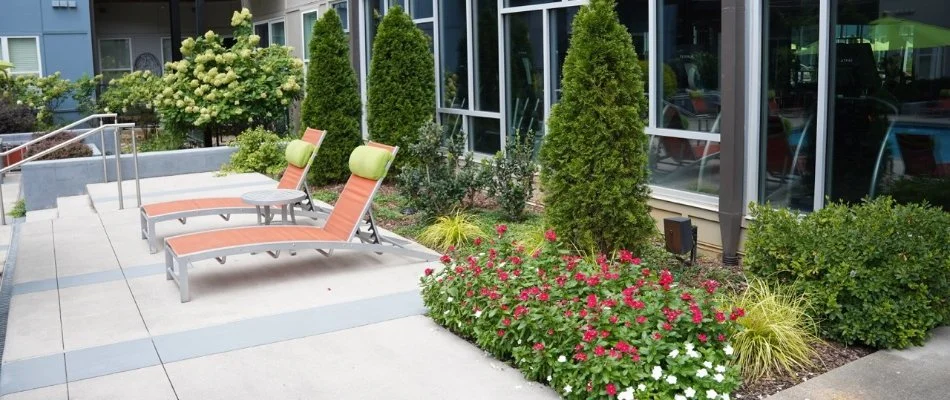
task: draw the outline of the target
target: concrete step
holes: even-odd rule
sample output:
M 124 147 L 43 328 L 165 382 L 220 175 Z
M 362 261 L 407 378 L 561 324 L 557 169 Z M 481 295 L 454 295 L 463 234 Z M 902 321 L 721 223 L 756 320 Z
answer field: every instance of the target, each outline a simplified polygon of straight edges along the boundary
M 95 215 L 96 212 L 93 208 L 89 195 L 79 195 L 79 196 L 57 197 L 57 208 L 59 217 L 79 216 L 88 215 Z
M 52 220 L 58 218 L 58 209 L 54 208 L 49 209 L 45 209 L 39 210 L 27 211 L 26 216 L 26 222 L 30 222 L 45 221 Z

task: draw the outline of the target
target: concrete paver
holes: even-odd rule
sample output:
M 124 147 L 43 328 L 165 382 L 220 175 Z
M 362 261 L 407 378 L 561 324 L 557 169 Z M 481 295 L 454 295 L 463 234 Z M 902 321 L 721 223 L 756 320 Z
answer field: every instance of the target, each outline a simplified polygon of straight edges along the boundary
M 59 300 L 57 291 L 46 292 L 32 293 L 14 296 L 11 301 L 3 357 L 3 362 L 63 352 L 62 329 L 60 321 Z
M 162 366 L 154 366 L 105 376 L 72 382 L 68 384 L 70 399 L 123 400 L 131 399 L 140 400 L 176 400 L 176 396 Z
M 68 351 L 147 337 L 148 334 L 125 280 L 60 289 L 62 316 L 62 325 L 64 348 Z
M 67 400 L 67 384 L 61 384 L 32 390 L 8 394 L 0 397 L 0 400 Z

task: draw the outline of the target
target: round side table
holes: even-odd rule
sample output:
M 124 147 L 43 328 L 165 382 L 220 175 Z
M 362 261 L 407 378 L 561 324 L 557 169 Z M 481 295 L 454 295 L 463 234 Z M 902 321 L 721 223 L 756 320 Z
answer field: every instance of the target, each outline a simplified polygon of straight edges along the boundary
M 296 225 L 296 222 L 293 205 L 302 201 L 308 197 L 303 191 L 288 189 L 270 189 L 244 193 L 241 197 L 245 203 L 256 206 L 258 219 L 258 224 L 270 225 L 274 216 L 271 209 L 273 207 L 280 207 L 281 211 L 282 223 L 287 223 L 288 208 L 291 223 Z

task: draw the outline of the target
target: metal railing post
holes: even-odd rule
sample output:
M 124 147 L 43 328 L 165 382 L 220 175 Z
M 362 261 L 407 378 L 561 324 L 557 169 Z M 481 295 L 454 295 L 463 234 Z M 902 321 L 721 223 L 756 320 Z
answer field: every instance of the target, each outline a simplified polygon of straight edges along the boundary
M 107 164 L 107 150 L 105 144 L 105 136 L 104 129 L 100 129 L 100 136 L 102 160 L 103 167 L 104 179 L 103 183 L 108 183 Z M 101 118 L 99 120 L 100 124 L 100 128 L 105 124 Z
M 0 184 L 0 220 L 2 220 L 2 225 L 6 225 L 7 224 L 6 217 L 5 208 L 2 190 L 2 184 Z M 0 182 L 2 182 L 2 179 L 0 179 Z M 0 174 L 1 177 L 3 175 L 1 174 Z
M 116 145 L 115 146 L 116 172 L 117 187 L 118 193 L 119 205 L 119 209 L 122 210 L 124 209 L 124 198 L 122 188 L 121 160 L 121 153 L 120 146 L 118 146 L 119 140 L 119 127 L 116 127 L 113 132 L 114 141 Z
M 132 132 L 132 138 L 131 143 L 132 147 L 133 163 L 134 174 L 136 195 L 137 207 L 141 207 L 142 205 L 140 184 L 139 167 L 137 155 L 138 154 L 137 149 L 136 138 L 137 134 L 135 129 L 133 127 Z

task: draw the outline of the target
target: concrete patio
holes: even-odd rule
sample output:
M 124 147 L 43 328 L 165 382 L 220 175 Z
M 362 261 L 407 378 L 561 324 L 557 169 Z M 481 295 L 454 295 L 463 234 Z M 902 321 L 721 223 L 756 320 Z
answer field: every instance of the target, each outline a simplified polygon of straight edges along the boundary
M 330 258 L 311 251 L 274 259 L 264 254 L 229 257 L 226 265 L 211 261 L 196 263 L 191 275 L 192 302 L 180 304 L 177 286 L 164 278 L 163 253 L 150 254 L 140 234 L 133 182 L 125 182 L 125 209 L 120 211 L 115 183 L 88 186 L 89 195 L 58 199 L 58 208 L 29 213 L 26 220 L 13 226 L 1 296 L 9 297 L 9 313 L 0 369 L 0 399 L 261 399 L 378 398 L 417 399 L 481 398 L 502 399 L 558 398 L 554 392 L 539 384 L 527 382 L 519 373 L 427 320 L 416 283 L 427 263 L 397 256 L 338 251 Z M 143 203 L 193 197 L 236 196 L 250 190 L 274 187 L 274 181 L 255 173 L 220 177 L 205 173 L 142 180 Z M 186 226 L 172 221 L 158 224 L 159 236 L 256 223 L 254 215 L 233 216 L 230 223 L 216 217 L 191 218 Z

